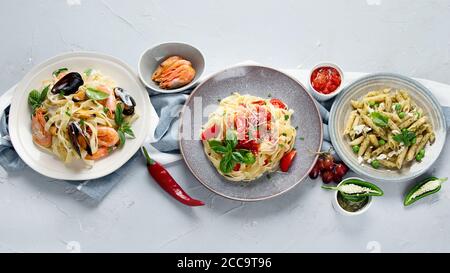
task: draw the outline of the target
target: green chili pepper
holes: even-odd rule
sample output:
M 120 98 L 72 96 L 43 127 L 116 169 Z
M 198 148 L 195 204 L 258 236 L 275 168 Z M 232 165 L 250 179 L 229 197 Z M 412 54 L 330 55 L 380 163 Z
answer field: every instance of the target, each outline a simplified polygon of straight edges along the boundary
M 405 197 L 404 202 L 404 206 L 408 206 L 415 202 L 416 201 L 434 193 L 438 192 L 441 188 L 442 183 L 446 181 L 447 179 L 448 178 L 444 178 L 440 179 L 436 177 L 430 177 L 419 183 L 409 190 L 409 191 Z M 425 188 L 427 183 L 434 182 L 433 181 L 437 182 L 438 186 L 427 189 Z
M 360 180 L 358 179 L 347 179 L 342 182 L 339 186 L 335 187 L 326 186 L 322 186 L 322 188 L 330 190 L 338 190 L 341 194 L 343 198 L 349 200 L 353 201 L 357 201 L 361 200 L 366 197 L 371 196 L 382 196 L 384 193 L 379 187 L 369 182 Z M 345 186 L 346 185 L 354 185 L 362 187 L 365 191 L 362 193 L 349 193 L 345 192 L 343 186 Z
M 360 149 L 360 146 L 359 145 L 356 145 L 352 146 L 352 149 L 354 153 L 358 153 Z

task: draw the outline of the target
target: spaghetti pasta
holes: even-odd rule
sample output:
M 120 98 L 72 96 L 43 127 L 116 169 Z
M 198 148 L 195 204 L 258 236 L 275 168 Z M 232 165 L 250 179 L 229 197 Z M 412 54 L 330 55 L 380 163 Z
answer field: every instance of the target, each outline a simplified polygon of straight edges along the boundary
M 257 179 L 265 173 L 276 171 L 280 166 L 280 160 L 289 152 L 293 151 L 296 137 L 296 130 L 291 124 L 292 111 L 282 102 L 276 99 L 264 99 L 257 96 L 234 94 L 221 100 L 218 109 L 210 115 L 207 123 L 203 125 L 202 139 L 205 153 L 218 172 L 227 179 L 233 181 L 251 181 Z M 231 159 L 227 163 L 227 154 L 231 154 Z M 244 159 L 242 160 L 236 153 L 240 153 Z

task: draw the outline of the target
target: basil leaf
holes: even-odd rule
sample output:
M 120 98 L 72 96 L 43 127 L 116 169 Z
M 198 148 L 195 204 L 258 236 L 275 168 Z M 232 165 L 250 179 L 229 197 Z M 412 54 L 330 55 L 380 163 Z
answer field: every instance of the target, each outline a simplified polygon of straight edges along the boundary
M 230 130 L 228 130 L 226 134 L 226 141 L 225 141 L 228 147 L 228 143 L 232 150 L 233 149 L 234 149 L 238 143 L 236 134 Z
M 246 164 L 250 165 L 256 162 L 256 159 L 252 152 L 247 151 L 245 152 L 241 152 L 241 155 L 243 155 L 243 162 Z
M 40 93 L 36 90 L 34 89 L 29 93 L 28 100 L 29 105 L 31 106 L 34 111 L 39 106 L 41 102 L 40 101 Z
M 120 147 L 121 147 L 125 144 L 126 138 L 124 132 L 120 130 L 118 130 L 118 133 L 120 141 Z
M 219 166 L 220 170 L 224 173 L 230 173 L 234 166 L 234 164 L 231 159 L 231 156 L 227 155 L 228 156 L 223 157 L 221 161 Z
M 92 68 L 89 68 L 85 70 L 84 73 L 86 76 L 90 76 L 92 72 Z
M 236 162 L 244 162 L 245 158 L 244 157 L 241 153 L 237 152 L 233 152 L 231 155 L 233 160 Z
M 389 118 L 388 117 L 384 115 L 379 112 L 372 112 L 370 115 L 371 118 L 375 125 L 380 126 L 378 127 L 383 127 L 383 128 L 388 126 L 388 122 Z
M 124 133 L 132 138 L 136 138 L 135 137 L 133 130 L 129 127 L 128 123 L 127 126 L 122 128 L 122 129 Z
M 40 95 L 40 101 L 41 105 L 47 98 L 47 95 L 50 85 L 47 85 L 42 91 Z
M 117 126 L 118 124 L 119 128 L 123 123 L 124 122 L 123 111 L 121 104 L 117 104 L 115 112 L 115 122 Z
M 228 149 L 224 146 L 215 146 L 211 147 L 213 151 L 216 151 L 214 152 L 219 153 L 224 154 L 228 152 Z
M 401 133 L 393 136 L 393 138 L 395 141 L 404 143 L 405 146 L 410 146 L 416 142 L 416 134 L 413 132 L 406 129 L 402 129 Z
M 51 74 L 56 77 L 62 72 L 67 71 L 68 71 L 68 69 L 64 67 L 62 68 L 60 68 L 56 70 Z
M 218 146 L 223 146 L 221 141 L 215 140 L 212 140 L 208 141 L 208 143 L 211 148 Z
M 106 93 L 95 89 L 93 88 L 87 88 L 86 93 L 87 97 L 93 100 L 103 100 L 108 98 L 109 96 L 110 95 Z

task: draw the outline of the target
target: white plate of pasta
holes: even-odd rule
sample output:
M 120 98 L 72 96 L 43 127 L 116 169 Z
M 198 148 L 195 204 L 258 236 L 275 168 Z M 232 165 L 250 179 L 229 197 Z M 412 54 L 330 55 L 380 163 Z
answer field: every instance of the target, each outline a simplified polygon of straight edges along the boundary
M 197 87 L 188 99 L 184 108 L 180 125 L 180 146 L 183 157 L 190 170 L 208 189 L 227 198 L 244 201 L 258 201 L 279 195 L 292 188 L 305 178 L 316 161 L 322 142 L 322 125 L 321 118 L 313 98 L 299 82 L 283 73 L 271 68 L 255 65 L 244 65 L 227 69 L 212 76 Z
M 136 153 L 146 137 L 153 129 L 152 120 L 157 118 L 145 88 L 130 67 L 118 59 L 103 54 L 87 52 L 66 53 L 50 59 L 33 68 L 17 86 L 11 105 L 9 124 L 10 137 L 15 149 L 26 164 L 38 172 L 51 178 L 69 180 L 85 180 L 98 178 L 113 172 L 122 166 Z
M 331 110 L 329 124 L 331 140 L 336 151 L 343 160 L 351 169 L 360 174 L 380 181 L 404 181 L 412 179 L 422 174 L 433 164 L 440 154 L 444 145 L 446 137 L 446 125 L 442 110 L 438 102 L 431 92 L 415 80 L 397 74 L 381 73 L 364 77 L 347 86 L 343 92 L 336 100 Z

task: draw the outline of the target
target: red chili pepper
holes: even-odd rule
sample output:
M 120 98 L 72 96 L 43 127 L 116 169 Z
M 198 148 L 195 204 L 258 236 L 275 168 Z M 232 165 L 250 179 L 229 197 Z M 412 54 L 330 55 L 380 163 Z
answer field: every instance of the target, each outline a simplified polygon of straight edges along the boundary
M 181 187 L 174 179 L 166 169 L 157 162 L 150 157 L 145 147 L 142 147 L 142 150 L 146 158 L 147 163 L 147 167 L 150 174 L 161 187 L 168 193 L 177 200 L 182 203 L 189 206 L 203 206 L 204 204 L 202 201 L 191 198 Z

